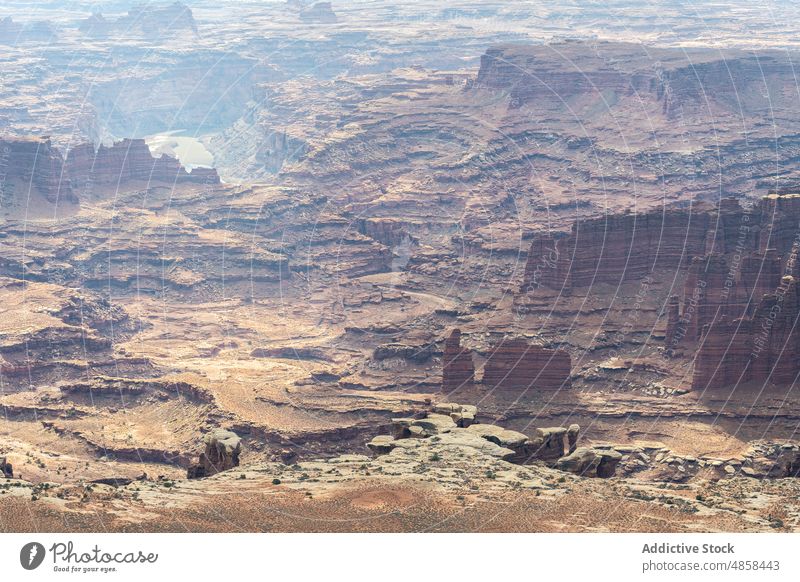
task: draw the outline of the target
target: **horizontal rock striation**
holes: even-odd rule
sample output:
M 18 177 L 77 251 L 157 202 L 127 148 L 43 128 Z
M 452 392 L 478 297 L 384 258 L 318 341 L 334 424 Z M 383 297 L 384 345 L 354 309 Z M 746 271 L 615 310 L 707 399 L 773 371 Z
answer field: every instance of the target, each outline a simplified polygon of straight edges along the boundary
M 64 161 L 61 154 L 53 145 L 49 137 L 9 137 L 0 139 L 0 174 L 3 178 L 0 182 L 3 192 L 15 181 L 19 182 L 24 196 L 31 189 L 37 191 L 50 202 L 77 202 L 68 173 L 64 171 Z
M 565 236 L 542 234 L 535 235 L 528 254 L 522 289 L 528 291 L 543 287 L 570 292 L 574 288 L 604 283 L 617 285 L 624 281 L 641 279 L 657 268 L 670 267 L 679 268 L 687 264 L 692 257 L 704 254 L 711 215 L 680 209 L 670 209 L 637 214 L 608 215 L 600 218 L 576 221 L 570 234 Z
M 744 208 L 736 199 L 723 199 L 717 208 L 701 203 L 692 209 L 670 207 L 638 214 L 626 213 L 576 221 L 570 233 L 536 233 L 530 246 L 521 291 L 528 292 L 544 287 L 568 294 L 574 289 L 600 284 L 617 284 L 641 279 L 657 269 L 689 270 L 684 293 L 684 303 L 699 287 L 740 301 L 754 294 L 771 291 L 775 288 L 795 244 L 800 216 L 800 196 L 792 195 L 764 197 L 752 207 Z
M 461 333 L 460 329 L 454 329 L 445 341 L 443 356 L 443 372 L 442 387 L 443 391 L 448 392 L 469 386 L 473 384 L 475 380 L 475 368 L 472 355 L 472 351 L 461 346 Z
M 489 48 L 483 56 L 474 87 L 508 92 L 511 107 L 521 107 L 529 104 L 537 108 L 570 109 L 590 101 L 608 109 L 620 99 L 632 98 L 643 106 L 656 105 L 668 116 L 690 115 L 692 111 L 733 111 L 776 108 L 780 110 L 798 107 L 781 88 L 792 87 L 797 57 L 794 53 L 774 51 L 751 52 L 736 50 L 709 51 L 701 48 L 675 49 L 650 47 L 620 42 L 564 42 L 545 45 L 500 45 Z
M 211 168 L 196 168 L 189 172 L 173 157 L 166 155 L 154 157 L 143 139 L 125 139 L 110 146 L 101 145 L 97 150 L 91 143 L 80 144 L 69 150 L 66 160 L 66 170 L 76 188 L 80 191 L 90 191 L 96 185 L 119 185 L 131 181 L 160 182 L 169 184 L 182 183 L 193 183 L 213 185 L 220 182 L 216 170 Z
M 800 309 L 797 298 L 798 258 L 800 251 L 800 196 L 793 194 L 772 194 L 747 207 L 732 199 L 722 199 L 717 207 L 699 203 L 693 209 L 671 208 L 639 214 L 627 213 L 574 222 L 571 233 L 564 235 L 538 234 L 533 238 L 520 291 L 529 294 L 542 287 L 568 294 L 600 284 L 617 285 L 630 281 L 643 280 L 658 270 L 679 281 L 683 277 L 683 292 L 669 297 L 664 306 L 666 351 L 671 356 L 686 350 L 697 350 L 693 380 L 694 389 L 729 387 L 751 383 L 791 384 L 800 368 L 796 362 L 800 351 L 796 322 Z M 524 346 L 514 343 L 502 366 L 487 360 L 484 383 L 490 385 L 499 381 L 502 368 L 511 369 L 514 358 L 523 361 Z M 519 379 L 509 372 L 507 382 L 517 386 L 529 371 L 520 371 Z
M 566 351 L 558 349 L 554 350 L 537 345 L 532 345 L 521 339 L 509 339 L 502 341 L 493 348 L 488 357 L 484 367 L 483 384 L 491 389 L 522 391 L 530 389 L 555 390 L 570 387 L 571 357 Z
M 800 330 L 797 325 L 800 314 L 800 298 L 795 277 L 787 274 L 772 293 L 764 295 L 752 315 L 734 319 L 724 316 L 703 327 L 699 350 L 696 355 L 692 386 L 696 390 L 723 388 L 735 389 L 739 385 L 749 383 L 787 385 L 795 382 L 800 371 Z
M 571 358 L 568 352 L 560 349 L 554 350 L 531 344 L 522 339 L 503 339 L 491 348 L 484 366 L 482 385 L 489 389 L 504 391 L 524 392 L 529 389 L 554 390 L 571 387 Z M 461 346 L 461 331 L 455 328 L 445 342 L 443 357 L 443 369 L 442 390 L 448 392 L 470 387 L 475 384 L 475 367 L 472 350 Z

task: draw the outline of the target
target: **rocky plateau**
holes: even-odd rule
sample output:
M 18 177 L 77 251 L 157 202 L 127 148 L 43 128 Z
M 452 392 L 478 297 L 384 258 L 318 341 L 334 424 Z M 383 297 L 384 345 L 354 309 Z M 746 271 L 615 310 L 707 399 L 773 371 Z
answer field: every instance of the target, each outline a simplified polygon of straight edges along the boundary
M 793 2 L 766 9 L 743 0 L 699 5 L 691 15 L 669 3 L 611 0 L 603 12 L 580 2 L 254 2 L 106 2 L 36 3 L 12 0 L 0 8 L 0 508 L 0 531 L 799 531 L 800 297 L 800 95 L 795 78 L 800 52 L 795 32 L 775 25 L 800 17 Z

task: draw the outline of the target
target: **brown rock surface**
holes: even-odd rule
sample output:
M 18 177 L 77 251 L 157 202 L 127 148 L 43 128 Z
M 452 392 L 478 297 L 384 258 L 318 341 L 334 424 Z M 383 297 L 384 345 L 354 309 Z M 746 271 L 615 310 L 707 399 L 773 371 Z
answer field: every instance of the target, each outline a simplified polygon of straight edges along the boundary
M 12 463 L 8 462 L 6 456 L 0 456 L 0 476 L 10 479 L 14 477 Z
M 188 468 L 188 478 L 196 478 L 207 477 L 239 466 L 239 459 L 241 452 L 241 439 L 234 433 L 227 430 L 217 429 L 205 435 L 204 440 L 205 449 L 200 455 L 198 464 Z
M 110 146 L 100 145 L 96 150 L 91 143 L 78 145 L 69 150 L 65 164 L 66 172 L 79 192 L 90 192 L 94 187 L 107 186 L 117 187 L 130 181 L 165 183 L 171 185 L 185 182 L 212 185 L 220 183 L 215 169 L 197 168 L 188 173 L 176 159 L 165 154 L 155 158 L 143 139 L 125 139 Z
M 501 390 L 524 391 L 529 389 L 538 390 L 557 390 L 570 387 L 571 358 L 565 350 L 554 350 L 531 344 L 521 339 L 505 339 L 494 346 L 487 358 L 484 368 L 483 383 L 487 388 Z
M 471 385 L 475 379 L 475 367 L 473 361 L 472 351 L 461 346 L 461 331 L 458 329 L 454 329 L 445 341 L 442 363 L 443 376 L 442 381 L 442 391 L 449 392 Z
M 69 173 L 65 171 L 62 155 L 53 145 L 49 137 L 35 138 L 21 138 L 5 137 L 0 139 L 0 173 L 3 177 L 2 184 L 3 190 L 0 194 L 5 198 L 7 189 L 11 188 L 16 181 L 20 192 L 16 195 L 27 198 L 31 187 L 51 203 L 75 203 L 77 199 L 69 178 Z
M 752 316 L 746 316 L 736 319 L 722 318 L 712 324 L 705 326 L 696 359 L 692 387 L 697 390 L 722 387 L 734 390 L 741 384 L 756 383 L 762 386 L 767 383 L 789 385 L 795 382 L 800 369 L 798 362 L 800 335 L 798 324 L 800 317 L 800 304 L 796 281 L 788 274 L 774 292 L 763 296 Z

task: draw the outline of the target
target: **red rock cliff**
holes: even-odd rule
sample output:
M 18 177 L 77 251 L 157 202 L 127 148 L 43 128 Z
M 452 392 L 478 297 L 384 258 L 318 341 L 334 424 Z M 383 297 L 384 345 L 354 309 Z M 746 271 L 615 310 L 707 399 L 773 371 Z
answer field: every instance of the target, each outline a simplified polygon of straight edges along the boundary
M 549 349 L 536 345 L 532 345 L 521 339 L 510 339 L 502 341 L 493 348 L 485 364 L 483 380 L 484 385 L 493 389 L 521 391 L 529 389 L 554 390 L 570 387 L 571 358 L 566 351 Z
M 474 383 L 474 378 L 475 370 L 472 355 L 472 351 L 461 346 L 461 331 L 458 329 L 454 329 L 449 337 L 445 340 L 445 344 L 443 356 L 443 376 L 442 387 L 443 391 L 448 392 L 470 386 Z
M 0 138 L 0 175 L 2 175 L 4 185 L 18 179 L 27 196 L 27 188 L 32 187 L 52 203 L 63 202 L 77 202 L 69 177 L 65 171 L 63 159 L 59 151 L 53 146 L 49 137 L 12 138 Z
M 785 276 L 773 293 L 765 295 L 759 303 L 752 316 L 733 319 L 724 316 L 711 324 L 705 326 L 699 350 L 696 355 L 692 389 L 701 390 L 722 388 L 733 389 L 747 383 L 786 385 L 795 382 L 800 371 L 800 331 L 798 325 L 800 306 L 796 280 L 791 276 Z
M 215 169 L 196 168 L 188 173 L 174 157 L 164 155 L 154 158 L 143 139 L 125 139 L 108 147 L 102 145 L 97 149 L 90 143 L 79 145 L 69 150 L 66 161 L 66 168 L 76 188 L 80 191 L 90 189 L 95 185 L 107 185 L 116 186 L 131 181 L 158 182 L 167 184 L 184 183 L 194 183 L 215 184 L 219 183 L 219 178 Z
M 639 214 L 629 213 L 579 221 L 574 224 L 571 233 L 563 236 L 544 234 L 534 236 L 528 255 L 522 289 L 527 292 L 542 286 L 567 292 L 574 288 L 586 287 L 601 283 L 617 284 L 629 280 L 641 279 L 656 268 L 679 268 L 688 264 L 691 258 L 704 253 L 710 220 L 709 214 L 678 209 Z

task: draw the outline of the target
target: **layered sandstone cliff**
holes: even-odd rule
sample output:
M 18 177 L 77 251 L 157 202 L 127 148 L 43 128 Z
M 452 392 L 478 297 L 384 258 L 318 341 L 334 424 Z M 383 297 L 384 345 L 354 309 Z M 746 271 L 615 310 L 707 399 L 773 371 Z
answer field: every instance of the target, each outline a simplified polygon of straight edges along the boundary
M 79 191 L 91 190 L 95 185 L 108 185 L 117 186 L 129 181 L 159 182 L 169 184 L 181 183 L 216 184 L 220 182 L 217 172 L 212 168 L 196 168 L 189 172 L 173 157 L 166 155 L 154 157 L 143 139 L 125 139 L 110 146 L 101 145 L 97 150 L 91 143 L 81 144 L 69 150 L 66 160 L 66 170 L 75 188 Z
M 38 191 L 42 196 L 52 203 L 77 201 L 68 174 L 64 168 L 64 161 L 59 151 L 53 145 L 49 137 L 11 138 L 0 138 L 0 169 L 3 191 L 14 182 L 18 182 L 22 193 L 27 196 L 31 189 Z
M 570 235 L 543 233 L 534 236 L 528 255 L 522 289 L 527 291 L 542 287 L 554 289 L 569 293 L 571 289 L 605 283 L 617 285 L 624 281 L 640 279 L 659 267 L 679 268 L 687 264 L 692 257 L 704 254 L 707 234 L 711 220 L 710 214 L 681 209 L 672 209 L 647 212 L 642 214 L 628 213 L 574 222 Z
M 475 368 L 472 356 L 472 351 L 461 346 L 461 333 L 460 329 L 454 329 L 451 334 L 445 341 L 444 351 L 442 360 L 443 366 L 443 374 L 442 387 L 445 392 L 449 392 L 467 386 L 472 385 L 475 379 Z
M 800 371 L 800 330 L 797 325 L 800 314 L 800 299 L 795 278 L 787 274 L 774 291 L 763 296 L 753 314 L 735 319 L 724 315 L 711 323 L 704 326 L 699 349 L 696 356 L 692 387 L 696 390 L 723 388 L 735 389 L 740 385 L 748 383 L 786 385 L 794 383 Z
M 790 52 L 766 51 L 758 54 L 737 50 L 711 51 L 691 48 L 679 50 L 652 47 L 620 42 L 564 42 L 545 45 L 501 45 L 492 47 L 481 57 L 481 64 L 474 86 L 507 92 L 512 107 L 535 105 L 538 109 L 547 108 L 562 110 L 579 108 L 589 102 L 602 103 L 607 109 L 619 100 L 629 98 L 637 101 L 644 107 L 655 105 L 668 116 L 689 115 L 693 111 L 725 110 L 729 111 L 752 110 L 772 106 L 778 110 L 797 109 L 797 103 L 780 89 L 792 83 L 797 56 Z
M 149 2 L 132 6 L 127 14 L 116 19 L 107 19 L 100 13 L 95 13 L 79 23 L 79 31 L 90 36 L 101 37 L 111 34 L 129 36 L 144 36 L 150 38 L 164 38 L 183 32 L 198 33 L 197 25 L 191 9 L 184 4 L 179 2 L 163 5 L 154 4 Z
M 716 208 L 701 204 L 689 209 L 671 208 L 639 214 L 628 213 L 576 221 L 570 234 L 535 234 L 530 248 L 521 292 L 531 294 L 544 287 L 564 295 L 602 292 L 595 287 L 602 284 L 618 286 L 654 275 L 682 292 L 666 296 L 661 311 L 665 321 L 665 354 L 694 358 L 693 388 L 731 388 L 750 383 L 790 384 L 799 370 L 797 320 L 799 312 L 797 294 L 800 211 L 800 195 L 770 195 L 747 207 L 732 199 L 723 199 Z M 491 361 L 487 363 L 484 383 L 494 374 Z
M 705 293 L 722 294 L 738 301 L 774 290 L 797 238 L 797 225 L 800 220 L 800 195 L 767 196 L 751 207 L 743 207 L 736 199 L 723 199 L 718 206 L 700 205 L 688 209 L 672 207 L 637 214 L 632 212 L 576 221 L 569 233 L 535 233 L 529 250 L 522 287 L 523 292 L 543 287 L 569 293 L 573 288 L 583 288 L 602 283 L 615 284 L 637 280 L 659 269 L 681 270 L 690 267 L 683 302 L 697 286 L 706 289 Z
M 570 387 L 571 361 L 569 353 L 560 349 L 549 349 L 518 338 L 511 338 L 502 340 L 490 348 L 483 370 L 482 384 L 486 389 L 519 393 L 529 390 L 556 390 Z M 461 331 L 456 328 L 444 342 L 442 389 L 448 392 L 471 386 L 475 383 L 475 367 L 472 350 L 461 346 Z
M 538 345 L 532 345 L 521 339 L 508 339 L 500 342 L 491 351 L 484 367 L 483 384 L 488 387 L 500 390 L 524 391 L 529 389 L 556 390 L 570 386 L 571 359 L 567 351 L 548 349 Z

